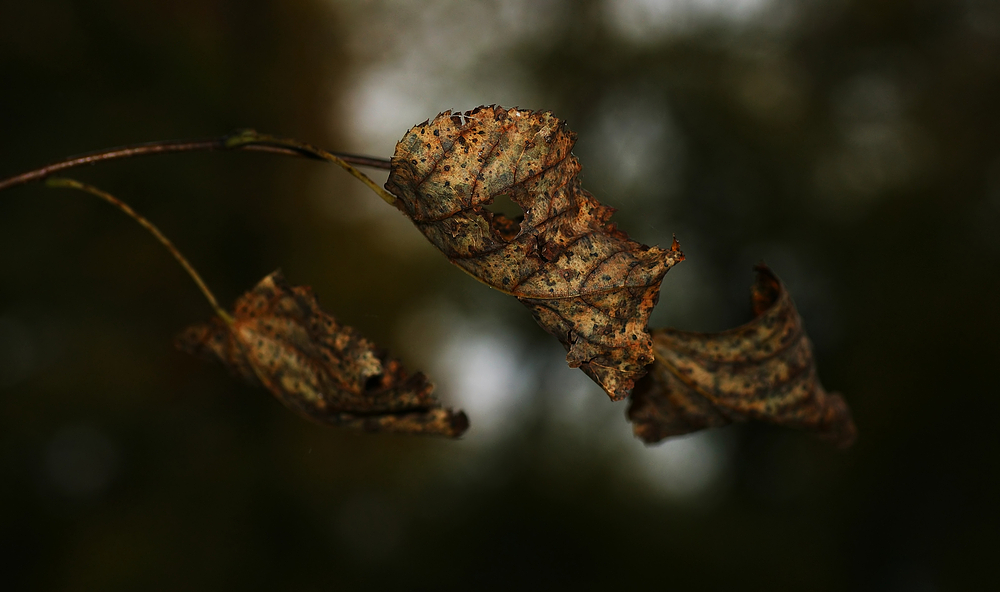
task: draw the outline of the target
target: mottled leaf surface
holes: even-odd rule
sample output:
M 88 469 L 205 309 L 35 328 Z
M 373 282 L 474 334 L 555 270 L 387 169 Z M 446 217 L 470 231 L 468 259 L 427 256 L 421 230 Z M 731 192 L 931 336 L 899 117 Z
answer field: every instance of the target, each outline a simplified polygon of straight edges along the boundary
M 649 247 L 631 240 L 609 220 L 614 210 L 600 203 L 582 187 L 577 176 L 582 166 L 571 152 L 576 137 L 552 114 L 491 106 L 454 114 L 447 112 L 408 131 L 396 147 L 386 188 L 397 196 L 396 205 L 454 264 L 496 289 L 512 294 L 531 310 L 538 323 L 564 343 L 570 367 L 580 367 L 615 400 L 625 398 L 653 360 L 652 341 L 647 329 L 648 317 L 658 298 L 660 282 L 669 268 L 684 258 L 676 242 L 668 249 Z M 510 219 L 487 208 L 505 194 L 523 210 L 523 219 Z
M 431 434 L 453 437 L 461 435 L 469 425 L 464 412 L 443 408 L 431 394 L 433 387 L 422 373 L 408 374 L 398 361 L 387 357 L 352 328 L 342 325 L 320 308 L 310 288 L 288 286 L 280 272 L 274 272 L 237 300 L 231 324 L 219 318 L 190 327 L 178 336 L 176 343 L 181 350 L 225 365 L 236 375 L 251 384 L 264 386 L 289 408 L 318 423 L 359 428 L 370 431 Z
M 812 348 L 791 298 L 778 278 L 766 266 L 756 266 L 757 278 L 752 290 L 752 303 L 756 319 L 742 326 L 722 333 L 711 334 L 662 329 L 652 331 L 656 361 L 649 374 L 638 383 L 632 395 L 628 415 L 636 435 L 648 444 L 667 437 L 753 419 L 812 431 L 840 446 L 849 446 L 855 438 L 855 428 L 848 407 L 839 394 L 826 392 L 817 377 Z

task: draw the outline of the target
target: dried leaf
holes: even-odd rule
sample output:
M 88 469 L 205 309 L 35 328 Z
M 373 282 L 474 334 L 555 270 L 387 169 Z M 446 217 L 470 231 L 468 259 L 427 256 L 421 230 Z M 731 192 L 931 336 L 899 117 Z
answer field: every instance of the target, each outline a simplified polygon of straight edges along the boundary
M 552 113 L 524 111 L 491 106 L 460 114 L 443 113 L 432 121 L 413 127 L 397 145 L 386 187 L 397 196 L 396 206 L 455 264 L 488 285 L 517 297 L 532 313 L 541 326 L 561 340 L 568 352 L 567 361 L 571 367 L 580 367 L 616 401 L 626 397 L 653 359 L 652 343 L 647 328 L 648 317 L 657 300 L 661 280 L 670 267 L 684 258 L 675 240 L 670 250 L 638 244 L 608 221 L 615 210 L 601 204 L 581 186 L 577 175 L 582 168 L 571 152 L 576 137 Z M 512 220 L 487 208 L 501 195 L 508 195 L 524 212 L 522 220 Z
M 826 392 L 818 381 L 811 345 L 791 298 L 780 281 L 768 267 L 758 265 L 756 282 L 752 289 L 752 303 L 756 319 L 740 327 L 720 333 L 710 334 L 663 329 L 653 330 L 653 338 L 657 361 L 648 375 L 638 383 L 632 395 L 628 415 L 636 435 L 648 444 L 667 437 L 752 419 L 814 431 L 841 447 L 849 446 L 855 438 L 855 428 L 848 407 L 839 394 Z
M 371 431 L 432 434 L 457 437 L 468 428 L 468 419 L 463 412 L 443 408 L 431 394 L 433 387 L 422 372 L 409 376 L 398 361 L 386 357 L 351 327 L 343 326 L 320 308 L 309 287 L 290 287 L 277 270 L 263 279 L 257 286 L 237 299 L 232 324 L 217 318 L 188 328 L 175 339 L 179 349 L 206 359 L 222 362 L 236 375 L 250 384 L 264 386 L 289 408 L 318 423 L 359 428 Z

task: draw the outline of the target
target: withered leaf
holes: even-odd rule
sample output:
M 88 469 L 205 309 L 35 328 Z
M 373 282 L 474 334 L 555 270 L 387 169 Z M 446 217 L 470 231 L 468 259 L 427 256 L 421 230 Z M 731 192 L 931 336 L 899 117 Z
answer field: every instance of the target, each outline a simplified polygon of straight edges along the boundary
M 309 287 L 289 286 L 277 270 L 237 300 L 231 324 L 217 317 L 209 322 L 191 326 L 177 337 L 176 344 L 182 351 L 222 363 L 248 384 L 265 386 L 285 405 L 309 419 L 322 424 L 353 427 L 373 431 L 440 435 L 456 438 L 468 428 L 468 420 L 464 412 L 444 409 L 431 394 L 433 386 L 421 372 L 409 376 L 399 361 L 387 357 L 350 327 L 342 325 L 320 308 Z
M 751 293 L 755 319 L 737 328 L 720 333 L 699 333 L 665 329 L 653 330 L 653 340 L 657 361 L 648 375 L 638 383 L 631 397 L 628 415 L 636 435 L 648 444 L 667 437 L 753 419 L 780 425 L 810 430 L 841 447 L 849 446 L 853 442 L 856 432 L 848 407 L 839 394 L 826 392 L 818 381 L 811 344 L 804 330 L 802 321 L 786 289 L 769 268 L 760 264 L 755 269 L 757 277 Z
M 658 298 L 660 282 L 669 268 L 684 258 L 675 240 L 670 250 L 638 244 L 608 221 L 615 210 L 603 205 L 581 187 L 577 174 L 582 169 L 572 150 L 576 136 L 551 114 L 490 106 L 459 114 L 445 113 L 408 131 L 397 145 L 386 189 L 397 195 L 396 206 L 456 265 L 486 284 L 513 295 L 531 310 L 537 322 L 566 346 L 568 365 L 582 369 L 616 401 L 626 397 L 653 359 L 652 341 L 647 330 L 648 317 Z M 522 219 L 512 220 L 487 208 L 501 195 L 508 195 L 523 211 Z

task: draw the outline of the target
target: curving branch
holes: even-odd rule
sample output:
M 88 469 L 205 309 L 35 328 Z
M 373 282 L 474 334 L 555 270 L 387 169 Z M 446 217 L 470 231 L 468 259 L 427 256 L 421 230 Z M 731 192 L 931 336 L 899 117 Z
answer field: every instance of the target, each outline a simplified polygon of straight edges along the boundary
M 318 160 L 329 160 L 324 154 L 329 154 L 349 164 L 387 170 L 391 167 L 389 159 L 338 153 L 328 153 L 317 148 L 295 142 L 294 146 L 288 141 L 281 141 L 269 136 L 258 135 L 251 130 L 241 130 L 235 133 L 215 138 L 188 140 L 172 140 L 135 144 L 93 152 L 59 161 L 0 181 L 0 191 L 13 187 L 45 179 L 50 176 L 68 169 L 105 161 L 149 155 L 184 152 L 236 150 L 262 152 L 302 157 Z

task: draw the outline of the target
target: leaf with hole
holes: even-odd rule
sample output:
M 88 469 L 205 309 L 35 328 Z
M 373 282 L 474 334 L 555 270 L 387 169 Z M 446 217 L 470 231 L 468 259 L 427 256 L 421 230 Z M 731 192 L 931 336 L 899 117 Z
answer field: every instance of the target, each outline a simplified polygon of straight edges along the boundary
M 443 408 L 431 394 L 433 387 L 422 373 L 408 374 L 398 361 L 387 357 L 350 327 L 342 325 L 320 308 L 309 287 L 290 287 L 277 270 L 237 300 L 231 322 L 218 318 L 188 328 L 177 337 L 176 344 L 182 351 L 222 363 L 248 384 L 265 386 L 284 404 L 307 418 L 322 424 L 354 427 L 370 431 L 437 435 L 457 437 L 468 428 L 468 420 L 464 412 Z
M 513 295 L 531 310 L 538 323 L 564 343 L 569 366 L 581 368 L 616 401 L 625 398 L 653 360 L 652 343 L 647 328 L 648 317 L 658 298 L 660 282 L 671 266 L 684 259 L 675 240 L 670 249 L 646 246 L 633 241 L 608 221 L 614 212 L 581 187 L 578 174 L 582 167 L 571 152 L 576 138 L 553 114 L 490 106 L 459 114 L 447 112 L 408 131 L 397 145 L 386 188 L 397 196 L 395 205 L 456 265 L 491 287 Z M 516 219 L 489 209 L 500 196 L 508 196 L 524 214 Z

